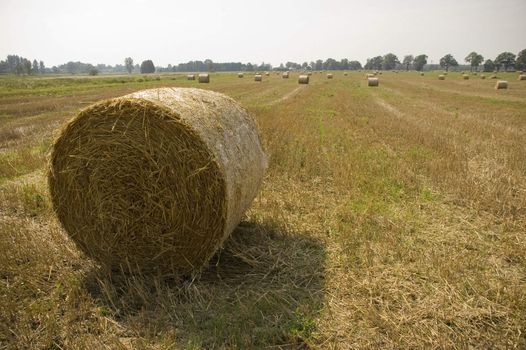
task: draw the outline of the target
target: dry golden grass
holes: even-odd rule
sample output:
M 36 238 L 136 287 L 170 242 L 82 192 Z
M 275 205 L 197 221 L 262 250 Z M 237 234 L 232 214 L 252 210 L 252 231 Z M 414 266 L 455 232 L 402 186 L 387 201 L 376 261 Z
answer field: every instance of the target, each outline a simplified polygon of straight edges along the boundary
M 230 95 L 245 105 L 258 121 L 271 164 L 262 189 L 242 223 L 202 274 L 192 279 L 163 279 L 153 276 L 108 275 L 75 249 L 52 215 L 43 170 L 52 130 L 88 102 L 154 86 L 194 86 L 196 82 L 164 77 L 159 81 L 109 83 L 102 77 L 80 86 L 52 80 L 43 88 L 0 89 L 0 317 L 0 348 L 76 348 L 159 349 L 260 348 L 505 349 L 526 347 L 526 147 L 526 84 L 501 72 L 498 77 L 509 81 L 508 90 L 494 90 L 492 80 L 437 79 L 438 73 L 431 72 L 422 77 L 415 73 L 386 75 L 378 89 L 368 89 L 362 73 L 349 73 L 349 77 L 328 81 L 324 75 L 312 75 L 309 86 L 298 86 L 295 80 L 270 75 L 264 85 L 237 78 L 237 74 L 216 74 L 210 84 L 199 85 Z

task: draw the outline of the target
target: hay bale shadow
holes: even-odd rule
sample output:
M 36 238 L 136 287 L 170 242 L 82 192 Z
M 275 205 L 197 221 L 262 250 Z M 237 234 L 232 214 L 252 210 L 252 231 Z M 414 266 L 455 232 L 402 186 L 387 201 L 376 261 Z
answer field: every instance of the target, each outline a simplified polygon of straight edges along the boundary
M 283 348 L 307 348 L 316 330 L 316 319 L 324 303 L 325 250 L 321 242 L 309 235 L 297 232 L 288 232 L 278 225 L 252 222 L 242 222 L 226 242 L 224 247 L 210 262 L 208 267 L 197 276 L 171 280 L 141 276 L 107 274 L 99 270 L 94 270 L 86 277 L 85 284 L 86 288 L 99 305 L 107 310 L 110 314 L 125 330 L 119 337 L 134 338 L 137 346 L 142 346 L 144 341 L 155 339 L 164 343 L 166 338 L 184 347 L 209 348 L 250 348 L 277 345 Z

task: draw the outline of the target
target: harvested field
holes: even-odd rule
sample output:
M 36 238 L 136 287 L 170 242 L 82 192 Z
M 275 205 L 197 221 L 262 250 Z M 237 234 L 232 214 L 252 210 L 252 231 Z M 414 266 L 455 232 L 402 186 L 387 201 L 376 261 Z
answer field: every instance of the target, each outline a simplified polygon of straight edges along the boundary
M 500 73 L 497 78 L 508 81 L 508 89 L 496 90 L 494 79 L 463 79 L 452 74 L 444 81 L 437 80 L 440 72 L 383 74 L 381 88 L 368 88 L 364 73 L 350 71 L 347 78 L 328 80 L 325 74 L 312 74 L 308 86 L 273 74 L 260 85 L 249 79 L 238 79 L 237 73 L 215 73 L 209 83 L 198 87 L 223 93 L 240 102 L 257 121 L 270 164 L 258 196 L 233 234 L 199 275 L 164 278 L 154 275 L 109 274 L 75 247 L 53 213 L 46 183 L 47 157 L 55 130 L 86 106 L 100 100 L 155 87 L 196 87 L 198 82 L 185 80 L 186 75 L 160 74 L 160 80 L 134 76 L 45 78 L 0 76 L 0 300 L 0 348 L 98 349 L 243 348 L 355 348 L 520 349 L 526 347 L 526 87 L 515 73 Z

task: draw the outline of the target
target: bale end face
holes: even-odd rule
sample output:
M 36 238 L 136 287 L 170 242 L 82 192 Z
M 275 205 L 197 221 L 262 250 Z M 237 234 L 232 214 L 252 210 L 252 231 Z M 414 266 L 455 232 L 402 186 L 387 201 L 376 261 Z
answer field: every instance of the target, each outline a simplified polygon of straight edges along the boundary
M 497 81 L 496 86 L 495 84 L 495 89 L 499 90 L 500 89 L 507 89 L 508 87 L 508 82 L 506 81 Z
M 298 83 L 301 84 L 309 84 L 309 76 L 307 75 L 300 75 L 298 79 Z
M 379 79 L 374 77 L 375 78 L 368 78 L 368 86 L 373 87 L 378 87 L 379 85 Z
M 209 83 L 210 81 L 210 76 L 209 74 L 201 73 L 203 74 L 199 74 L 198 78 L 198 82 L 201 83 Z
M 164 275 L 187 273 L 200 268 L 206 263 L 235 227 L 255 196 L 266 166 L 266 159 L 261 147 L 255 123 L 245 110 L 229 97 L 210 91 L 195 89 L 165 88 L 137 92 L 120 98 L 103 101 L 83 110 L 65 126 L 53 144 L 49 166 L 48 181 L 54 210 L 63 227 L 80 249 L 106 267 L 134 272 L 158 273 Z

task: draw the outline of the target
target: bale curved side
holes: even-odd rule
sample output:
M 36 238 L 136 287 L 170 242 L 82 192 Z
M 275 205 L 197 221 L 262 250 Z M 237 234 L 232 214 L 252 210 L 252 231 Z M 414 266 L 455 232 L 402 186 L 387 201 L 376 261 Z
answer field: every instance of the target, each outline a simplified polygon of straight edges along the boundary
M 53 146 L 48 179 L 54 208 L 64 227 L 80 249 L 103 264 L 113 268 L 123 267 L 135 271 L 155 271 L 165 274 L 190 272 L 206 263 L 237 225 L 258 191 L 267 162 L 260 143 L 255 123 L 245 110 L 230 98 L 218 93 L 198 89 L 164 88 L 143 91 L 99 103 L 84 110 L 65 127 Z

